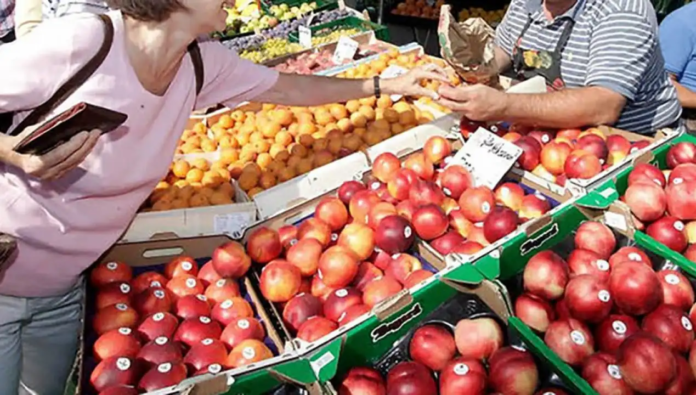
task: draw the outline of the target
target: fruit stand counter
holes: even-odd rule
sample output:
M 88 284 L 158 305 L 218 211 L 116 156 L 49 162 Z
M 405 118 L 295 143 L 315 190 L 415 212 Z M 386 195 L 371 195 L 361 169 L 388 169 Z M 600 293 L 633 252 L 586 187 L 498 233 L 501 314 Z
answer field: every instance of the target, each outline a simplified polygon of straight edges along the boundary
M 656 393 L 683 394 L 695 380 L 687 359 L 694 336 L 688 313 L 694 303 L 692 284 L 693 278 L 685 274 L 678 262 L 668 259 L 651 243 L 629 232 L 616 232 L 606 225 L 616 223 L 619 217 L 630 222 L 630 213 L 614 202 L 619 195 L 613 187 L 605 187 L 580 198 L 574 207 L 556 215 L 553 221 L 530 236 L 520 249 L 503 249 L 476 262 L 476 267 L 486 278 L 499 280 L 505 285 L 513 302 L 509 324 L 515 328 L 530 347 L 553 362 L 557 374 L 579 394 L 609 394 L 619 390 L 623 393 Z M 647 365 L 641 365 L 644 352 L 652 361 Z

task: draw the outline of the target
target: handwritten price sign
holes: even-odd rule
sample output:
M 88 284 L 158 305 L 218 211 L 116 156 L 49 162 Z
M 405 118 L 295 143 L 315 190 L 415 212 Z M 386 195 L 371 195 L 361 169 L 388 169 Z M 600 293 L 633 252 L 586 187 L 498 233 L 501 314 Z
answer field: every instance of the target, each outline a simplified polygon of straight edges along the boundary
M 336 64 L 341 64 L 345 61 L 352 60 L 359 47 L 359 43 L 351 38 L 345 36 L 340 38 L 334 53 L 332 61 Z
M 476 186 L 487 186 L 493 190 L 511 168 L 523 152 L 521 148 L 503 139 L 483 128 L 479 128 L 466 143 L 462 149 L 458 151 L 450 164 L 459 164 L 467 168 L 474 177 Z

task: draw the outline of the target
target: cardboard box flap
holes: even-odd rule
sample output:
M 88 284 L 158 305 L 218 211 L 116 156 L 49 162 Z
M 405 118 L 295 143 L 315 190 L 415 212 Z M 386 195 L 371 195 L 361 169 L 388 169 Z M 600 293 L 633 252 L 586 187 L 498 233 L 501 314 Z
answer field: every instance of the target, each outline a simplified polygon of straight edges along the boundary
M 604 212 L 602 221 L 611 228 L 624 235 L 633 238 L 636 232 L 636 228 L 633 220 L 633 216 L 628 205 L 620 201 L 616 201 Z
M 277 365 L 268 368 L 270 374 L 280 381 L 283 382 L 299 385 L 303 385 L 310 384 L 316 381 L 316 378 L 308 360 L 302 358 L 300 359 Z
M 548 225 L 553 222 L 553 213 L 546 213 L 541 217 L 533 221 L 529 221 L 524 227 L 524 231 L 527 236 L 530 237 L 536 234 L 540 230 L 544 228 Z
M 635 158 L 634 158 L 632 162 L 632 166 L 634 166 L 638 164 L 650 164 L 655 158 L 655 156 L 653 152 L 649 151 L 645 151 Z
M 408 289 L 404 289 L 373 307 L 372 311 L 373 313 L 379 321 L 383 321 L 394 315 L 413 302 L 413 298 Z
M 321 382 L 326 382 L 335 377 L 338 368 L 338 364 L 344 340 L 344 336 L 341 336 L 328 343 L 312 353 L 308 357 L 310 366 L 314 372 L 317 379 Z
M 611 180 L 609 180 L 599 187 L 583 196 L 579 197 L 575 203 L 577 206 L 594 209 L 608 209 L 613 203 L 619 199 L 619 195 L 615 183 Z

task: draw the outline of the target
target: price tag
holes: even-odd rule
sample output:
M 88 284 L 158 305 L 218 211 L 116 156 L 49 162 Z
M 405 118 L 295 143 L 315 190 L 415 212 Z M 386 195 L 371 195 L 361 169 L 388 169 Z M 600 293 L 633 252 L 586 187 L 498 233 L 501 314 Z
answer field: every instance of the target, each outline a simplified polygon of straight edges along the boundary
M 305 48 L 311 48 L 312 46 L 312 33 L 310 28 L 306 26 L 299 26 L 298 29 L 299 41 L 300 45 L 304 47 Z
M 405 68 L 395 65 L 391 65 L 384 70 L 380 75 L 381 78 L 384 79 L 394 78 L 402 75 L 408 72 L 409 70 Z M 393 102 L 395 102 L 401 99 L 402 95 L 395 94 L 390 97 Z
M 628 225 L 625 217 L 621 214 L 608 211 L 604 213 L 604 218 L 606 225 L 624 232 L 628 230 Z
M 249 213 L 229 213 L 227 214 L 218 214 L 214 216 L 214 230 L 216 234 L 232 234 L 235 232 L 239 232 L 253 221 Z
M 493 190 L 514 164 L 522 153 L 522 149 L 514 144 L 503 139 L 483 128 L 479 128 L 470 138 L 465 144 L 463 148 L 459 150 L 450 164 L 459 164 L 465 167 L 474 177 L 476 186 L 485 186 Z
M 334 52 L 332 61 L 336 64 L 341 64 L 345 61 L 352 60 L 359 46 L 358 42 L 348 37 L 343 36 L 339 39 L 338 43 Z
M 315 361 L 310 361 L 310 365 L 314 371 L 317 375 L 320 370 L 324 367 L 330 363 L 335 359 L 334 355 L 330 352 L 327 352 Z

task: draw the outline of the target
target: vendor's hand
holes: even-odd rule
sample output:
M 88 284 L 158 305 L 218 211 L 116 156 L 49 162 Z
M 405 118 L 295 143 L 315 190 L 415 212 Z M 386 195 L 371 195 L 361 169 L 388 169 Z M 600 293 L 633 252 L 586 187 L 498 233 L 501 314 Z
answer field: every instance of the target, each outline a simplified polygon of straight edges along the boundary
M 439 81 L 445 83 L 449 83 L 449 79 L 443 68 L 433 64 L 417 67 L 402 75 L 397 77 L 383 80 L 383 90 L 385 94 L 397 94 L 407 96 L 426 96 L 435 100 L 439 98 L 438 93 L 432 90 L 421 86 L 421 81 L 427 79 Z
M 475 85 L 454 87 L 444 85 L 439 88 L 440 99 L 437 101 L 442 105 L 454 111 L 462 114 L 473 121 L 497 121 L 504 120 L 506 103 L 508 97 L 506 93 L 484 85 L 479 84 Z
M 22 139 L 33 131 L 35 126 L 27 129 L 18 136 L 0 136 L 0 157 L 6 163 L 22 169 L 27 174 L 43 180 L 53 180 L 61 177 L 81 164 L 94 147 L 101 134 L 101 130 L 84 131 L 76 135 L 68 141 L 42 156 L 18 154 L 13 149 Z

